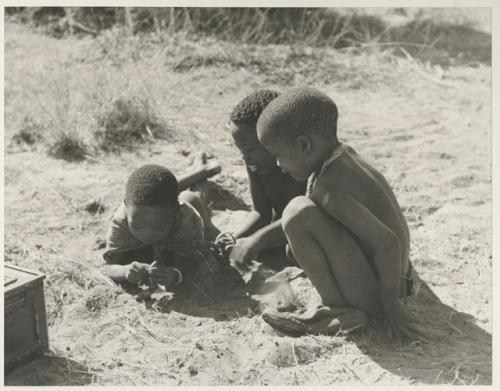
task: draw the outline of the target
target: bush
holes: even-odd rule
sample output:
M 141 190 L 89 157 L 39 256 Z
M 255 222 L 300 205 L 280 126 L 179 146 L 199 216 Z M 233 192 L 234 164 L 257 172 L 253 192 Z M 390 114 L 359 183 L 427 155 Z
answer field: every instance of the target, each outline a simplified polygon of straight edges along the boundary
M 109 110 L 99 115 L 98 122 L 99 130 L 94 132 L 100 149 L 107 152 L 117 152 L 120 147 L 131 147 L 138 142 L 141 143 L 156 138 L 165 138 L 167 129 L 166 124 L 157 116 L 149 103 L 146 99 L 130 98 L 120 98 L 113 102 Z
M 40 142 L 43 138 L 42 132 L 43 130 L 43 126 L 37 122 L 30 116 L 26 115 L 23 120 L 20 130 L 16 133 L 15 133 L 11 139 L 11 144 L 32 146 Z
M 56 158 L 75 162 L 84 160 L 88 156 L 87 146 L 75 131 L 65 130 L 61 130 L 56 132 L 48 147 L 48 154 Z

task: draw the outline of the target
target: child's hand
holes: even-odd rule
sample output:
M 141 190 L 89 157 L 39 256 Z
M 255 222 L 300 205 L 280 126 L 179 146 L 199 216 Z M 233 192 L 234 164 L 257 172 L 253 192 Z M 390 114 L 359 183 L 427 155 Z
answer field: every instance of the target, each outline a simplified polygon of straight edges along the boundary
M 148 281 L 149 269 L 150 265 L 148 264 L 137 262 L 132 262 L 129 266 L 126 272 L 125 277 L 128 282 L 139 284 L 137 283 L 147 283 Z
M 159 262 L 153 262 L 149 267 L 149 281 L 151 286 L 161 285 L 166 287 L 178 285 L 182 280 L 182 276 L 178 270 L 174 268 L 166 266 L 162 266 L 157 263 Z
M 215 244 L 221 248 L 223 252 L 227 254 L 236 243 L 236 240 L 232 234 L 228 232 L 223 232 L 218 235 L 215 241 Z
M 383 299 L 382 303 L 389 322 L 389 336 L 392 337 L 394 333 L 400 337 L 411 338 L 417 338 L 425 341 L 424 332 L 417 320 L 405 307 L 400 301 L 398 297 L 394 298 L 387 298 Z

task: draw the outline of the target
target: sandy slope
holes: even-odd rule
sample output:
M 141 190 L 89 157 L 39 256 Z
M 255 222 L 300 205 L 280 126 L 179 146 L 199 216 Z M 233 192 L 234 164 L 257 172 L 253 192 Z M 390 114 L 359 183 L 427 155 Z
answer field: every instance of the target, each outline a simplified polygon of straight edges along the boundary
M 168 104 L 160 107 L 176 128 L 176 142 L 158 141 L 133 153 L 98 158 L 80 163 L 68 163 L 47 157 L 42 151 L 7 152 L 5 156 L 5 260 L 47 273 L 46 296 L 52 354 L 6 376 L 6 384 L 162 384 L 166 385 L 291 384 L 434 384 L 491 384 L 491 91 L 490 67 L 452 68 L 442 74 L 418 66 L 407 60 L 388 60 L 377 54 L 348 55 L 328 51 L 321 54 L 336 65 L 320 79 L 303 72 L 291 77 L 288 68 L 270 75 L 241 69 L 199 68 L 168 94 Z M 243 164 L 223 126 L 233 105 L 244 95 L 256 88 L 269 87 L 281 89 L 310 82 L 336 100 L 340 111 L 339 137 L 354 147 L 384 173 L 395 190 L 410 225 L 412 240 L 411 258 L 423 281 L 419 294 L 408 303 L 428 328 L 430 343 L 397 344 L 386 339 L 377 324 L 359 337 L 306 337 L 295 339 L 276 336 L 265 327 L 258 313 L 263 305 L 271 305 L 284 296 L 291 296 L 299 306 L 318 299 L 307 279 L 300 278 L 280 286 L 279 293 L 250 297 L 238 290 L 224 301 L 178 299 L 174 302 L 138 303 L 131 296 L 107 284 L 96 269 L 101 265 L 100 252 L 94 249 L 95 241 L 103 236 L 110 213 L 121 198 L 123 184 L 129 170 L 147 161 L 169 165 L 177 174 L 186 171 L 197 150 L 204 149 L 216 155 L 224 171 L 211 182 L 209 199 L 214 203 L 214 221 L 222 228 L 230 229 L 245 217 L 244 210 L 223 211 L 249 201 Z M 6 35 L 6 141 L 13 134 L 29 104 L 18 106 L 21 99 L 29 103 L 37 86 L 43 92 L 42 84 L 35 81 L 50 70 L 51 58 L 78 53 L 80 47 L 18 30 Z M 168 68 L 141 75 L 155 92 L 162 93 L 158 80 L 182 80 Z M 88 214 L 82 205 L 99 196 L 107 208 L 105 214 Z M 24 58 L 29 57 L 39 66 L 34 70 Z M 364 73 L 368 67 L 376 68 L 378 72 Z M 124 67 L 125 74 L 134 70 Z

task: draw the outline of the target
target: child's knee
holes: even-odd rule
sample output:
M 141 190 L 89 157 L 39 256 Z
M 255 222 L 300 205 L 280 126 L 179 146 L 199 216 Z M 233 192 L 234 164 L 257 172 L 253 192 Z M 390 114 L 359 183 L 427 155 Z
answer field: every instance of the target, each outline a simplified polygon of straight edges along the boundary
M 311 200 L 305 196 L 298 196 L 290 201 L 283 212 L 282 217 L 282 222 L 283 230 L 287 233 L 294 231 L 298 228 L 302 228 L 306 227 L 316 219 L 318 214 L 321 213 L 320 208 Z

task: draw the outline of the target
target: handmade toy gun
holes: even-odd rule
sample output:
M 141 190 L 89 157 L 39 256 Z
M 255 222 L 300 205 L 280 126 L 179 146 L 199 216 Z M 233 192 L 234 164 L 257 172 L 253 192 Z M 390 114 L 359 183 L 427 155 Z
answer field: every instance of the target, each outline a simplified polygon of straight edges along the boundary
M 181 191 L 185 190 L 192 186 L 209 178 L 221 172 L 221 166 L 216 162 L 211 164 L 205 163 L 191 172 L 187 174 L 177 176 L 177 179 L 180 192 Z M 202 159 L 203 162 L 206 162 L 206 158 L 203 154 Z

